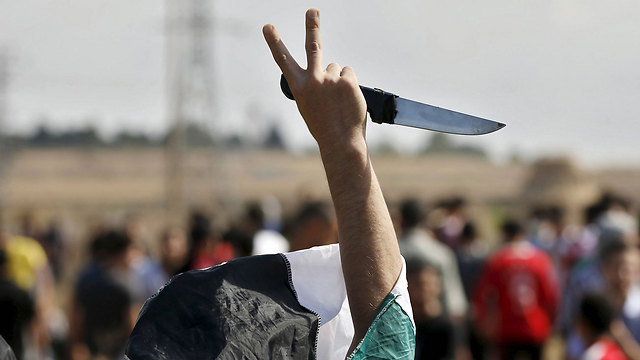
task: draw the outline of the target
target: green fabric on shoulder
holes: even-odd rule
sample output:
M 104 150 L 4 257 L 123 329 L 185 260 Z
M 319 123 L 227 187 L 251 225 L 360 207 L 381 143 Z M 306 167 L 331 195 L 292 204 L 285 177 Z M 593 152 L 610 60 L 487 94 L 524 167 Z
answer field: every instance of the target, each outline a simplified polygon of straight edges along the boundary
M 347 359 L 351 360 L 374 359 L 400 359 L 413 360 L 415 356 L 415 333 L 410 317 L 395 300 L 400 295 L 389 294 L 385 299 L 377 315 L 372 323 L 363 339 L 353 352 Z

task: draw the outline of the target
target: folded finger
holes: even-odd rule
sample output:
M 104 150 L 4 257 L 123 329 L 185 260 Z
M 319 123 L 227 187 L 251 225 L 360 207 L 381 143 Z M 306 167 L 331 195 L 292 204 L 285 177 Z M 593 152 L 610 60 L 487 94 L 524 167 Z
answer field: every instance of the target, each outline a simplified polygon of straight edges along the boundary
M 329 74 L 335 78 L 339 78 L 342 69 L 340 65 L 336 63 L 330 63 L 327 67 L 325 71 Z
M 357 82 L 357 80 L 354 69 L 350 66 L 345 66 L 345 67 L 341 69 L 340 76 L 346 78 L 348 78 Z

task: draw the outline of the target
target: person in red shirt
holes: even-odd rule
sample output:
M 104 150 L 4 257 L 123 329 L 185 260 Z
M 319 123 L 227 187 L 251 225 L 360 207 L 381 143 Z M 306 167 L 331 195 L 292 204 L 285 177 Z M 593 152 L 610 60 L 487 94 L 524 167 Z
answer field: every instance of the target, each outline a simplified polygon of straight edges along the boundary
M 578 332 L 588 348 L 582 356 L 581 360 L 626 360 L 627 358 L 624 353 L 609 334 L 609 330 L 613 321 L 615 316 L 613 308 L 609 300 L 603 294 L 593 293 L 587 293 L 581 300 L 576 325 Z
M 233 247 L 230 243 L 223 241 L 218 233 L 213 227 L 211 223 L 211 219 L 205 215 L 200 213 L 194 213 L 191 217 L 191 222 L 189 234 L 191 250 L 190 259 L 188 263 L 189 268 L 185 270 L 196 270 L 208 268 L 229 261 L 234 258 L 234 251 Z
M 551 260 L 546 253 L 536 248 L 527 241 L 519 224 L 514 221 L 506 221 L 502 227 L 504 246 L 497 250 L 490 258 L 476 288 L 473 303 L 477 325 L 481 332 L 495 347 L 499 354 L 500 359 L 540 359 L 543 346 L 551 332 L 558 303 L 558 288 L 557 277 Z

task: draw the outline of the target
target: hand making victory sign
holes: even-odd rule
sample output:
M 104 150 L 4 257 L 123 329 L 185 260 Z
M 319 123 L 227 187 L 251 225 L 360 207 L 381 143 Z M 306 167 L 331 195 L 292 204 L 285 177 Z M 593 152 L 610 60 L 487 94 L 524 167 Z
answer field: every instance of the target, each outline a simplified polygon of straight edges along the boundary
M 319 147 L 337 217 L 342 267 L 355 333 L 351 349 L 364 337 L 383 301 L 395 285 L 401 272 L 402 262 L 396 237 L 382 193 L 369 158 L 365 137 L 366 103 L 353 69 L 332 63 L 324 69 L 322 63 L 322 50 L 318 10 L 311 9 L 306 12 L 306 39 L 307 69 L 302 69 L 289 53 L 273 25 L 264 25 L 263 32 L 275 60 L 287 80 L 297 102 L 298 109 Z
M 364 131 L 366 115 L 366 102 L 358 86 L 358 82 L 354 70 L 348 66 L 343 68 L 336 63 L 330 63 L 325 70 L 323 66 L 319 11 L 315 9 L 311 9 L 306 12 L 306 37 L 305 46 L 307 57 L 307 69 L 302 69 L 291 55 L 273 25 L 265 25 L 263 29 L 264 35 L 276 62 L 287 80 L 296 99 L 299 110 L 305 120 L 310 131 L 320 146 L 330 145 L 328 143 L 343 143 L 343 140 L 358 141 L 364 138 Z

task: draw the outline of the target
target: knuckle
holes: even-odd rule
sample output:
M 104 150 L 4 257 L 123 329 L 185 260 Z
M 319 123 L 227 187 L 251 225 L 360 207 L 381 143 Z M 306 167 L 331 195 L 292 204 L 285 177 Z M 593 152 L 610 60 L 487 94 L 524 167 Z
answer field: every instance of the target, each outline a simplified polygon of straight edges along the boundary
M 309 31 L 314 31 L 319 30 L 320 24 L 319 26 L 319 22 L 315 21 L 308 21 L 306 25 L 306 29 Z
M 349 66 L 345 66 L 342 70 L 341 75 L 347 75 L 349 76 L 353 74 L 353 68 Z
M 315 52 L 313 53 L 320 51 L 320 44 L 316 41 L 310 41 L 307 46 L 307 50 L 310 52 Z

